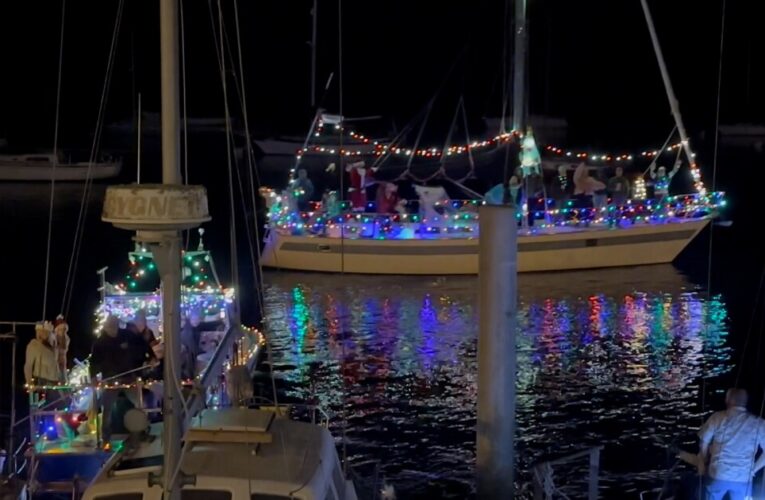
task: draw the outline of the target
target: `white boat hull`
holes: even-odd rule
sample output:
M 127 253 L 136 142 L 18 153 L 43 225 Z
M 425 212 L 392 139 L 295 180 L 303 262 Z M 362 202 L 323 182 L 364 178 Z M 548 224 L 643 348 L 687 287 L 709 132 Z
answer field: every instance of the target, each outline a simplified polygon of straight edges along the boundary
M 344 239 L 313 236 L 291 236 L 271 231 L 267 236 L 262 258 L 263 266 L 290 270 L 371 274 L 430 275 L 463 275 L 478 274 L 478 238 L 424 239 L 398 240 Z M 519 235 L 518 272 L 555 271 L 671 263 L 711 220 L 706 218 L 652 225 L 644 225 L 618 229 L 586 228 L 551 234 Z
M 0 162 L 0 181 L 51 181 L 53 174 L 53 166 L 47 162 L 43 164 Z M 55 169 L 55 181 L 85 181 L 88 177 L 88 163 L 77 163 L 75 164 L 58 164 Z M 116 177 L 121 171 L 121 162 L 111 162 L 109 163 L 94 163 L 90 169 L 90 178 L 94 180 Z

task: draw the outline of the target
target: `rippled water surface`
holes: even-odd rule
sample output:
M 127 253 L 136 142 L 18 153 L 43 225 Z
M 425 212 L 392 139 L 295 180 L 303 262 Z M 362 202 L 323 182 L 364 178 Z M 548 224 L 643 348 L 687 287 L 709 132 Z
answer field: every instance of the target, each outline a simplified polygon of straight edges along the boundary
M 662 479 L 666 471 L 665 452 L 653 442 L 657 438 L 671 443 L 691 434 L 701 420 L 700 379 L 730 370 L 726 308 L 721 296 L 708 300 L 671 265 L 636 269 L 521 275 L 519 283 L 520 310 L 518 340 L 517 448 L 522 483 L 528 480 L 528 467 L 544 456 L 559 455 L 594 444 L 604 444 L 602 492 L 633 492 Z M 395 484 L 400 497 L 468 497 L 474 489 L 477 324 L 477 277 L 382 277 L 284 273 L 267 274 L 266 307 L 272 333 L 275 369 L 284 394 L 304 399 L 313 393 L 333 414 L 335 435 L 341 435 L 343 407 L 345 402 L 347 455 L 355 464 L 378 460 L 384 476 Z M 556 473 L 562 483 L 575 483 L 581 475 L 575 468 L 564 468 Z

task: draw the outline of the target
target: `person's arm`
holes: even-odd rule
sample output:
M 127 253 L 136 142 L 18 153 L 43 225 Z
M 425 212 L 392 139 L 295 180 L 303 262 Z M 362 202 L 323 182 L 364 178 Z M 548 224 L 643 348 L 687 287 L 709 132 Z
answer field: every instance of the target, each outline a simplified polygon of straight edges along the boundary
M 708 460 L 709 447 L 713 439 L 718 420 L 717 413 L 715 413 L 704 423 L 698 433 L 700 441 L 697 468 L 699 475 L 704 475 L 706 471 L 706 464 Z
M 674 165 L 673 169 L 668 173 L 668 178 L 671 180 L 674 176 L 679 170 L 682 164 L 682 162 L 681 161 L 677 161 Z
M 24 370 L 25 380 L 27 384 L 31 384 L 33 381 L 34 366 L 35 358 L 35 354 L 32 341 L 27 346 L 25 359 Z
M 761 451 L 760 456 L 755 462 L 753 467 L 752 476 L 753 476 L 761 469 L 765 466 L 765 421 L 760 419 L 760 424 L 757 437 L 758 445 Z

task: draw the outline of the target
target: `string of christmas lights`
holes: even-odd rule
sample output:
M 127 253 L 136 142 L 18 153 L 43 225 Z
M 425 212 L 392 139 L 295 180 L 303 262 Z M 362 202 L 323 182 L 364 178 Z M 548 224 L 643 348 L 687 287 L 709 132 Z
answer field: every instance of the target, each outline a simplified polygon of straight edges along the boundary
M 374 203 L 368 203 L 368 209 L 373 213 L 355 213 L 347 211 L 348 205 L 344 204 L 345 213 L 332 217 L 321 211 L 320 204 L 313 204 L 314 211 L 296 212 L 284 209 L 270 211 L 269 224 L 271 228 L 290 234 L 310 234 L 337 237 L 344 235 L 383 239 L 387 238 L 404 239 L 429 238 L 435 236 L 475 236 L 478 230 L 478 207 L 482 202 L 475 200 L 451 200 L 435 204 L 444 213 L 435 219 L 428 219 L 416 214 L 374 214 Z M 556 207 L 553 200 L 547 200 L 548 209 L 532 210 L 533 217 L 542 221 L 534 227 L 541 228 L 576 226 L 605 223 L 614 224 L 624 220 L 633 223 L 665 222 L 672 219 L 694 218 L 710 215 L 726 205 L 723 192 L 709 194 L 677 195 L 660 200 L 630 200 L 622 206 L 611 205 L 595 208 L 577 208 L 572 200 L 560 207 Z M 544 200 L 539 198 L 535 206 L 544 206 Z M 524 215 L 519 211 L 517 215 L 519 219 Z

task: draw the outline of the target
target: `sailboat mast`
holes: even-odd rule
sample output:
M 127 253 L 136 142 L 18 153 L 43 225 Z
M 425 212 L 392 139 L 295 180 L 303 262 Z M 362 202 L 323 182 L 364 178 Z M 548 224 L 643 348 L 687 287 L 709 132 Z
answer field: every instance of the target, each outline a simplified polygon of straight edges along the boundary
M 311 109 L 315 108 L 316 92 L 316 54 L 317 32 L 317 28 L 318 0 L 314 0 L 312 12 L 312 28 L 311 51 L 311 80 L 310 99 Z
M 180 486 L 177 471 L 181 455 L 182 423 L 180 383 L 177 377 L 180 372 L 180 287 L 181 251 L 179 230 L 167 231 L 164 241 L 154 246 L 153 250 L 162 278 L 163 339 L 165 347 L 163 417 L 163 487 L 165 500 L 180 500 Z M 182 185 L 180 171 L 179 65 L 178 0 L 160 0 L 161 66 L 161 91 L 162 161 L 163 185 Z
M 657 59 L 672 113 L 682 141 L 683 148 L 690 164 L 694 163 L 692 151 L 691 153 L 688 137 L 682 119 L 679 108 L 679 103 L 675 96 L 674 92 L 656 32 L 651 13 L 646 0 L 641 0 L 641 4 L 644 12 L 647 24 Z
M 514 26 L 515 26 L 514 50 L 513 65 L 514 63 L 513 82 L 513 130 L 518 131 L 524 131 L 526 124 L 526 104 L 525 93 L 526 87 L 525 83 L 526 79 L 526 54 L 527 50 L 526 45 L 527 41 L 526 18 L 526 0 L 515 0 Z

